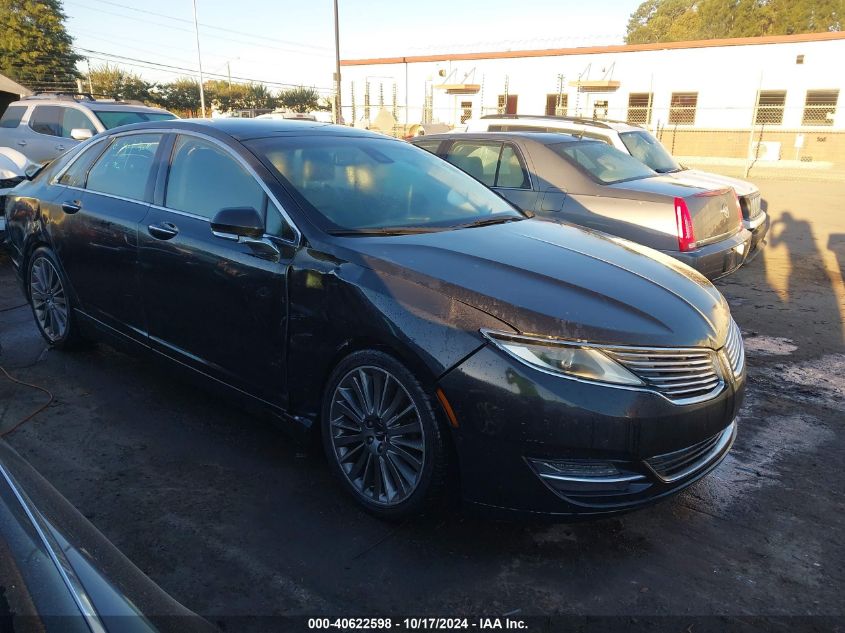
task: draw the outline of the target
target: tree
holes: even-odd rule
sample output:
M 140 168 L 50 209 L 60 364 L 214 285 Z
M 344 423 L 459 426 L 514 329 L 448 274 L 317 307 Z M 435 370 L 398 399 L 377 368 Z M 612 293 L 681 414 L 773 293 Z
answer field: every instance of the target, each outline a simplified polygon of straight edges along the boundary
M 166 109 L 191 116 L 198 116 L 200 109 L 200 94 L 198 81 L 188 76 L 160 86 L 159 91 L 161 103 Z
M 90 79 L 90 86 L 94 94 L 100 96 L 111 97 L 122 100 L 137 100 L 148 102 L 154 99 L 153 92 L 154 84 L 148 83 L 136 74 L 122 70 L 116 66 L 105 65 L 95 68 L 85 77 L 87 84 Z
M 60 0 L 0 0 L 0 73 L 7 75 L 24 85 L 35 90 L 77 90 L 75 81 L 78 76 L 75 65 L 81 57 L 72 51 L 72 39 L 66 31 L 64 23 L 66 18 Z
M 751 37 L 769 35 L 832 31 L 841 31 L 845 14 L 845 0 L 645 0 L 631 16 L 629 21 L 626 42 L 630 44 L 737 37 Z
M 320 96 L 316 88 L 300 86 L 283 91 L 279 96 L 278 101 L 281 105 L 297 113 L 305 113 L 320 109 Z

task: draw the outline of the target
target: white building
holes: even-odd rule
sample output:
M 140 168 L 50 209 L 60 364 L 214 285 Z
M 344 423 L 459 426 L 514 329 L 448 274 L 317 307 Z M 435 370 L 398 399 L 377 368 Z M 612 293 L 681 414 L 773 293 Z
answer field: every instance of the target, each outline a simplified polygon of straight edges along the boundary
M 449 54 L 342 61 L 342 100 L 344 120 L 363 126 L 387 110 L 405 131 L 412 124 L 435 122 L 456 126 L 467 119 L 495 113 L 555 114 L 628 120 L 653 128 L 749 130 L 753 123 L 775 129 L 845 131 L 845 111 L 839 95 L 845 91 L 845 32 L 583 48 Z

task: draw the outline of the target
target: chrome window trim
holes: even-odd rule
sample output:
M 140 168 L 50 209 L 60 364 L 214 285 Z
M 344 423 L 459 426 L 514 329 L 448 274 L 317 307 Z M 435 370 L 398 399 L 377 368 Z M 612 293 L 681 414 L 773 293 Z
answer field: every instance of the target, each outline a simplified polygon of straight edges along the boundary
M 58 185 L 70 190 L 74 190 L 106 197 L 118 200 L 134 203 L 136 204 L 149 205 L 149 203 L 142 200 L 132 199 L 107 193 L 77 187 L 58 183 Z
M 513 358 L 526 367 L 552 376 L 586 384 L 630 391 L 643 392 L 657 395 L 673 405 L 683 406 L 708 401 L 723 392 L 727 387 L 727 382 L 723 374 L 725 370 L 721 363 L 717 362 L 719 350 L 706 347 L 688 347 L 684 348 L 664 347 L 648 347 L 613 345 L 605 345 L 574 340 L 557 339 L 552 337 L 528 336 L 484 328 L 478 330 L 486 340 L 503 353 Z M 648 386 L 625 385 L 591 380 L 553 371 L 529 364 L 500 347 L 496 342 L 501 339 L 505 339 L 532 344 L 541 344 L 545 342 L 563 347 L 582 347 L 596 349 L 600 351 L 627 350 L 642 352 L 653 352 L 694 353 L 700 354 L 705 352 L 714 355 L 714 368 L 718 368 L 719 382 L 710 392 L 701 395 L 685 398 L 671 398 L 657 390 Z
M 95 610 L 85 589 L 61 549 L 47 535 L 46 531 L 49 526 L 44 518 L 34 505 L 28 502 L 26 494 L 16 484 L 10 473 L 6 469 L 4 465 L 0 462 L 0 473 L 24 511 L 57 569 L 65 585 L 86 622 L 93 633 L 106 633 L 106 629 Z
M 302 233 L 286 211 L 284 207 L 272 193 L 256 172 L 241 156 L 234 152 L 226 144 L 211 136 L 200 132 L 176 128 L 148 128 L 150 129 L 132 130 L 111 134 L 101 138 L 106 140 L 134 134 L 156 133 L 192 136 L 208 141 L 218 146 L 228 155 L 234 158 L 236 162 L 246 169 L 249 174 L 256 180 L 264 192 L 273 203 L 278 211 L 294 232 L 294 240 L 272 235 L 273 238 L 296 247 L 301 244 Z M 204 221 L 210 224 L 210 219 L 200 215 L 174 209 L 165 206 L 84 189 L 60 184 L 57 179 L 88 150 L 84 149 L 77 154 L 54 178 L 50 183 L 72 189 L 94 193 L 125 201 L 146 204 L 153 208 Z M 170 162 L 168 159 L 167 164 L 169 169 Z

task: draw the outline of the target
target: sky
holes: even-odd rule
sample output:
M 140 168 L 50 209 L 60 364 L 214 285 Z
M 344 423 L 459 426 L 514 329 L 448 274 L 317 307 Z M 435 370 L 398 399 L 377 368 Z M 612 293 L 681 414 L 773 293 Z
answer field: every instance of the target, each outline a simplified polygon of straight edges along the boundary
M 348 59 L 438 53 L 621 44 L 629 17 L 641 0 L 464 0 L 427 0 L 417 3 L 383 0 L 339 0 L 341 59 Z M 334 42 L 332 0 L 216 0 L 197 0 L 202 64 L 207 79 L 226 78 L 263 81 L 275 89 L 291 85 L 307 85 L 330 91 L 334 66 Z M 108 62 L 136 72 L 149 81 L 165 81 L 195 73 L 198 67 L 192 0 L 63 0 L 69 34 L 73 36 L 78 52 L 90 58 L 79 66 L 84 73 L 89 62 L 93 68 Z

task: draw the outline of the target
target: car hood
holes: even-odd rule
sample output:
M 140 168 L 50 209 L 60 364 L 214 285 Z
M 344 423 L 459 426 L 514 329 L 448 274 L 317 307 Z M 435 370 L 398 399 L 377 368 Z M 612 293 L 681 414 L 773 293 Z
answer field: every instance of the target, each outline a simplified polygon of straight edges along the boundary
M 720 188 L 730 186 L 737 192 L 737 195 L 742 196 L 753 194 L 759 192 L 759 188 L 752 183 L 739 179 L 694 169 L 686 169 L 686 170 L 666 175 L 682 178 L 688 181 L 698 181 L 704 186 L 712 188 Z
M 728 305 L 712 284 L 696 271 L 657 251 L 621 239 L 569 225 L 535 219 L 496 225 L 415 235 L 342 238 L 349 259 L 383 274 L 402 276 L 490 314 L 521 333 L 611 344 L 677 347 L 696 346 L 720 347 L 725 341 L 730 320 Z

